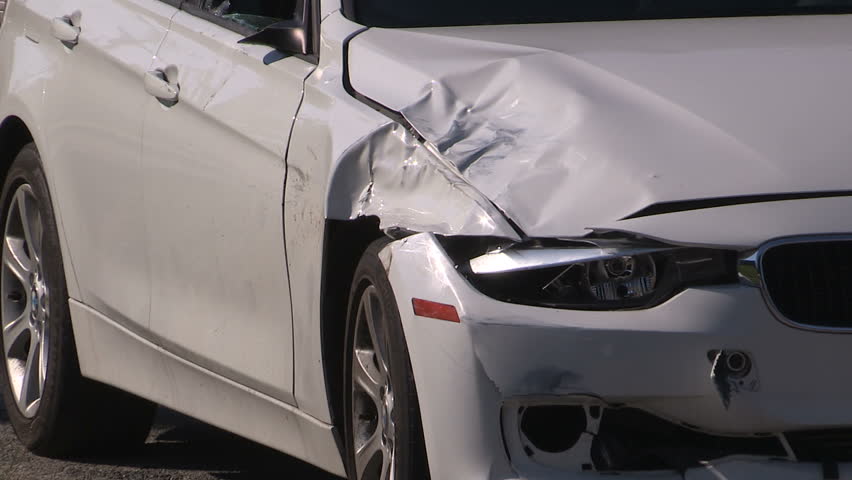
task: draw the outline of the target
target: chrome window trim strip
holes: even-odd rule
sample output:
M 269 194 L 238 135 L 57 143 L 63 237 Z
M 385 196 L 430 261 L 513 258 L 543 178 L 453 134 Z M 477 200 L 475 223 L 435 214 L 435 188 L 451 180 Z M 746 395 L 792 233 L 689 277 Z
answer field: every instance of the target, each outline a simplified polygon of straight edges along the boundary
M 852 327 L 827 327 L 815 325 L 804 324 L 791 320 L 778 310 L 768 291 L 764 281 L 763 256 L 771 249 L 783 245 L 809 243 L 820 243 L 842 241 L 852 241 L 852 234 L 822 234 L 820 235 L 810 235 L 779 238 L 762 244 L 757 250 L 748 251 L 741 255 L 738 264 L 738 273 L 741 284 L 760 289 L 762 296 L 768 308 L 777 319 L 790 327 L 820 333 L 839 333 L 848 334 L 852 333 Z

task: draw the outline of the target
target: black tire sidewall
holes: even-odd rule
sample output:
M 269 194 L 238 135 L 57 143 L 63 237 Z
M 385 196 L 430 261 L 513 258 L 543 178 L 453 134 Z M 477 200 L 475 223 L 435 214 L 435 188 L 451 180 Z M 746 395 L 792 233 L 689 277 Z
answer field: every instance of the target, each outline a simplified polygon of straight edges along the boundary
M 394 398 L 394 408 L 393 417 L 396 427 L 395 447 L 397 479 L 429 479 L 417 394 L 404 333 L 394 292 L 378 254 L 391 241 L 385 237 L 373 243 L 366 251 L 356 270 L 350 294 L 347 316 L 346 346 L 344 368 L 344 428 L 349 478 L 355 480 L 354 443 L 352 431 L 352 368 L 354 341 L 355 317 L 361 296 L 366 288 L 371 285 L 376 287 L 384 313 L 386 339 L 390 354 L 389 365 Z
M 38 204 L 44 228 L 42 243 L 42 271 L 50 291 L 50 315 L 48 320 L 49 338 L 49 352 L 45 383 L 39 408 L 34 418 L 27 418 L 19 411 L 10 386 L 5 358 L 0 367 L 0 382 L 2 386 L 2 396 L 9 419 L 20 440 L 31 450 L 37 450 L 41 441 L 50 436 L 50 431 L 57 422 L 61 401 L 60 396 L 65 389 L 61 383 L 70 375 L 79 378 L 79 368 L 73 346 L 67 290 L 59 237 L 46 178 L 43 171 L 39 154 L 34 145 L 29 144 L 18 154 L 7 175 L 0 198 L 2 202 L 2 226 L 4 231 L 13 195 L 22 184 L 29 184 Z

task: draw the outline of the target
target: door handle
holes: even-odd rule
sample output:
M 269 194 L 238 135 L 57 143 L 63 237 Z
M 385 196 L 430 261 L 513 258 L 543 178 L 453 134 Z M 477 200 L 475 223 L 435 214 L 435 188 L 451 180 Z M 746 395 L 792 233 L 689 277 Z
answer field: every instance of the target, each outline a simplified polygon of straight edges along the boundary
M 80 25 L 81 21 L 81 11 L 76 11 L 69 16 L 54 18 L 51 22 L 51 31 L 53 36 L 64 43 L 72 46 L 77 44 L 81 33 L 81 29 Z
M 177 68 L 171 65 L 164 70 L 160 69 L 146 72 L 144 79 L 144 84 L 146 92 L 164 102 L 172 103 L 176 103 L 179 97 L 180 87 L 176 81 L 177 77 Z

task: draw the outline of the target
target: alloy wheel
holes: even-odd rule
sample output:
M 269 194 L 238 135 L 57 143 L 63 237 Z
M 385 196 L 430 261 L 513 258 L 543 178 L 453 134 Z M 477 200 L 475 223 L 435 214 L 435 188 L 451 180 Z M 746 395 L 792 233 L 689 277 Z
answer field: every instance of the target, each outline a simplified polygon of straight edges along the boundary
M 383 308 L 375 286 L 370 285 L 363 291 L 356 313 L 351 377 L 352 389 L 352 426 L 356 475 L 357 480 L 393 480 L 395 465 L 395 426 L 393 418 L 394 397 L 389 368 L 389 353 L 384 329 L 385 321 Z
M 11 201 L 5 226 L 2 253 L 3 264 L 0 279 L 2 337 L 3 351 L 11 389 L 20 412 L 27 418 L 33 418 L 37 413 L 44 390 L 49 354 L 49 288 L 42 266 L 42 242 L 44 231 L 42 216 L 35 196 L 30 185 L 24 184 L 17 189 Z

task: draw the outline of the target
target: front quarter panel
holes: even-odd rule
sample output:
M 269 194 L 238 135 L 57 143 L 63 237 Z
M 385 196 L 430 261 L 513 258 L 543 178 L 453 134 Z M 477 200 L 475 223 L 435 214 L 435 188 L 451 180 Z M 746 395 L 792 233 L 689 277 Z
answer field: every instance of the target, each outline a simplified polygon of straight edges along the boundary
M 288 153 L 284 213 L 289 272 L 292 278 L 301 280 L 292 282 L 293 308 L 296 373 L 295 388 L 298 404 L 312 415 L 330 422 L 322 365 L 314 359 L 321 358 L 320 304 L 322 283 L 323 247 L 326 220 L 349 220 L 364 217 L 378 217 L 382 229 L 399 228 L 410 231 L 493 236 L 517 238 L 517 233 L 497 209 L 404 127 L 353 97 L 346 89 L 344 61 L 347 41 L 364 29 L 336 12 L 323 21 L 321 63 L 306 83 L 304 100 L 295 124 Z
M 380 115 L 349 97 L 342 85 L 343 68 L 341 63 L 343 40 L 359 31 L 362 27 L 346 20 L 338 12 L 323 20 L 320 65 L 305 83 L 305 96 L 294 126 L 287 157 L 287 173 L 284 197 L 284 218 L 288 269 L 291 280 L 291 293 L 293 300 L 293 327 L 295 366 L 294 390 L 298 404 L 303 411 L 324 422 L 331 422 L 322 357 L 320 311 L 327 186 L 334 158 L 359 138 L 386 121 Z M 330 125 L 333 118 L 335 129 Z

